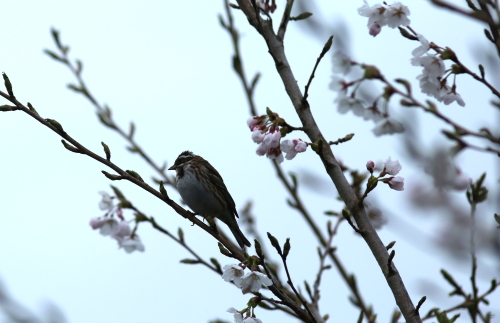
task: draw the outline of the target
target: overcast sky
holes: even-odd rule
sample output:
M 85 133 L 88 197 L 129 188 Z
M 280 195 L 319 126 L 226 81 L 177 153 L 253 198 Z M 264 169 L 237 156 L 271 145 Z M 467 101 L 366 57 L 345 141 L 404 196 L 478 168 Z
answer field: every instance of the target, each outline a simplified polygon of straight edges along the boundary
M 45 48 L 55 49 L 49 28 L 60 29 L 62 41 L 70 46 L 70 56 L 84 61 L 83 76 L 96 99 L 111 106 L 116 120 L 126 129 L 131 119 L 137 124 L 136 139 L 157 163 L 172 163 L 180 152 L 189 149 L 210 161 L 219 171 L 239 208 L 252 200 L 260 233 L 270 232 L 282 242 L 291 237 L 292 249 L 289 258 L 292 277 L 297 284 L 314 281 L 318 266 L 315 239 L 299 215 L 286 204 L 287 194 L 267 159 L 257 156 L 246 123 L 249 114 L 242 88 L 231 67 L 232 48 L 227 33 L 220 27 L 217 15 L 224 12 L 222 1 L 12 1 L 2 6 L 0 24 L 0 69 L 9 75 L 18 101 L 31 103 L 44 118 L 57 119 L 69 134 L 93 151 L 102 154 L 101 140 L 111 148 L 113 161 L 125 169 L 135 170 L 151 183 L 152 170 L 138 156 L 128 153 L 124 140 L 98 123 L 91 104 L 65 87 L 74 80 L 68 69 L 43 54 Z M 87 157 L 66 151 L 55 134 L 19 111 L 0 114 L 0 279 L 13 297 L 41 317 L 50 302 L 57 305 L 71 323 L 132 322 L 206 322 L 217 318 L 233 321 L 227 307 L 243 308 L 249 297 L 202 266 L 178 263 L 190 255 L 176 243 L 147 224 L 140 224 L 138 232 L 146 248 L 144 253 L 126 254 L 114 241 L 90 230 L 89 219 L 103 214 L 98 207 L 101 190 L 110 192 L 110 181 L 100 173 L 105 167 Z M 451 291 L 438 272 L 445 267 L 469 291 L 470 263 L 450 256 L 434 245 L 444 229 L 440 212 L 416 210 L 408 201 L 416 185 L 433 183 L 410 159 L 399 136 L 373 137 L 372 124 L 350 114 L 339 115 L 333 103 L 335 94 L 327 88 L 332 74 L 330 55 L 321 63 L 309 92 L 312 111 L 327 139 L 334 140 L 355 132 L 352 142 L 331 148 L 336 156 L 350 167 L 364 171 L 366 160 L 383 161 L 389 156 L 402 162 L 406 189 L 400 193 L 380 184 L 372 196 L 385 209 L 389 224 L 379 232 L 384 243 L 397 240 L 395 262 L 414 302 L 427 295 L 422 313 L 434 307 L 448 308 L 461 300 L 445 296 Z M 356 61 L 377 65 L 388 79 L 403 77 L 412 82 L 415 92 L 420 92 L 415 78 L 421 71 L 410 64 L 411 52 L 418 44 L 401 37 L 398 30 L 384 28 L 378 37 L 369 36 L 365 18 L 356 14 L 361 1 L 319 1 L 311 19 L 327 26 L 324 30 L 311 31 L 303 22 L 291 22 L 286 37 L 285 49 L 299 86 L 303 89 L 330 30 L 339 39 L 343 39 Z M 403 1 L 410 8 L 411 27 L 439 45 L 452 47 L 465 65 L 476 71 L 487 44 L 480 24 L 434 8 L 425 0 Z M 243 58 L 248 75 L 263 73 L 256 92 L 257 109 L 263 114 L 267 106 L 294 125 L 300 125 L 263 41 L 238 10 L 233 12 L 241 37 Z M 348 271 L 355 273 L 363 298 L 379 314 L 380 322 L 387 322 L 397 306 L 366 244 L 344 223 L 333 242 Z M 134 204 L 174 234 L 182 226 L 187 243 L 205 258 L 216 257 L 222 265 L 233 263 L 220 255 L 215 240 L 152 196 L 127 182 L 115 183 Z M 283 164 L 284 170 L 298 172 L 299 178 L 314 177 L 316 182 L 299 190 L 318 223 L 324 225 L 328 219 L 322 212 L 342 208 L 316 154 L 310 150 Z M 441 106 L 444 113 L 474 129 L 499 123 L 488 102 L 492 99 L 487 89 L 460 74 L 457 89 L 467 106 Z M 498 211 L 498 164 L 492 155 L 467 151 L 456 160 L 464 172 L 475 179 L 488 170 L 487 184 L 492 185 L 491 203 L 478 209 L 478 221 L 494 227 L 492 214 Z M 359 313 L 348 301 L 348 290 L 334 268 L 324 276 L 321 305 L 322 314 L 329 314 L 332 322 L 355 322 Z M 425 150 L 446 142 L 439 131 L 446 126 L 428 115 L 392 104 L 393 115 L 410 121 L 420 133 L 420 147 Z M 492 278 L 499 278 L 498 260 L 487 253 L 480 254 L 479 286 L 484 292 Z M 264 323 L 283 321 L 283 314 L 257 309 L 256 314 Z M 463 192 L 454 194 L 458 206 L 468 209 Z M 279 21 L 284 1 L 279 0 L 273 19 Z M 500 292 L 490 298 L 491 304 L 500 304 Z M 172 198 L 180 200 L 175 190 L 167 187 Z M 487 69 L 486 76 L 498 73 Z

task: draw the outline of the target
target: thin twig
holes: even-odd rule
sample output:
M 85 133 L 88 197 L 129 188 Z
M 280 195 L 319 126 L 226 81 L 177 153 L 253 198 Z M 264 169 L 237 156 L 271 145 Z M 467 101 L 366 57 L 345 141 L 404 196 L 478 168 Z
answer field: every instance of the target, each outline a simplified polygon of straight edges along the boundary
M 168 184 L 175 188 L 174 181 L 165 173 L 166 165 L 160 166 L 153 161 L 152 159 L 133 138 L 133 132 L 127 134 L 127 132 L 116 123 L 112 118 L 111 114 L 107 115 L 109 124 L 105 124 L 107 127 L 115 131 L 130 144 L 130 151 L 138 153 L 148 165 L 150 165 L 160 177 L 161 177 L 165 184 Z M 88 88 L 82 76 L 82 71 L 81 64 L 78 60 L 76 66 L 72 63 L 68 56 L 68 50 L 63 50 L 64 46 L 56 41 L 56 45 L 60 51 L 58 61 L 67 66 L 75 77 L 78 83 L 77 92 L 81 94 L 92 103 L 98 112 L 98 115 L 106 112 L 106 110 L 110 108 L 101 105 L 98 101 L 92 94 Z M 52 30 L 53 34 L 59 32 Z M 45 52 L 50 53 L 50 51 Z M 52 58 L 53 56 L 49 54 Z
M 313 79 L 315 76 L 315 72 L 321 60 L 331 47 L 333 39 L 332 35 L 327 41 L 324 46 L 322 51 L 316 61 L 315 65 L 307 83 L 305 87 L 305 90 L 303 98 L 304 102 L 306 102 L 308 95 L 309 88 Z
M 291 11 L 293 6 L 294 0 L 287 0 L 286 3 L 285 8 L 279 28 L 277 34 L 279 38 L 283 41 L 284 41 L 286 31 L 288 23 L 290 20 Z

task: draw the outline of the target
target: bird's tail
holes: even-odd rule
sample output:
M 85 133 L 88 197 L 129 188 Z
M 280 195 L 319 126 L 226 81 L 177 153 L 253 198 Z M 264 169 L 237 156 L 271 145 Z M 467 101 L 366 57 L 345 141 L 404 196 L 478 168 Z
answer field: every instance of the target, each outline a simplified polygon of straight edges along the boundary
M 238 225 L 235 220 L 235 222 L 233 225 L 229 225 L 229 228 L 237 241 L 239 245 L 243 250 L 244 246 L 250 247 L 252 245 L 251 244 L 244 235 L 240 229 Z

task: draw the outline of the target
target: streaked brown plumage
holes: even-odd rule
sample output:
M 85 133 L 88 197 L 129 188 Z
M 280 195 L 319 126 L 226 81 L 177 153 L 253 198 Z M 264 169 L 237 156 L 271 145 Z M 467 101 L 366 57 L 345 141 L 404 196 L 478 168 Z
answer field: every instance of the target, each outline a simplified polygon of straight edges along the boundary
M 239 228 L 236 219 L 238 215 L 234 201 L 227 189 L 222 178 L 215 168 L 207 161 L 200 156 L 196 155 L 189 151 L 184 151 L 179 155 L 174 164 L 169 170 L 176 170 L 177 178 L 177 188 L 182 198 L 192 211 L 199 215 L 216 217 L 228 226 L 241 248 L 251 245 Z

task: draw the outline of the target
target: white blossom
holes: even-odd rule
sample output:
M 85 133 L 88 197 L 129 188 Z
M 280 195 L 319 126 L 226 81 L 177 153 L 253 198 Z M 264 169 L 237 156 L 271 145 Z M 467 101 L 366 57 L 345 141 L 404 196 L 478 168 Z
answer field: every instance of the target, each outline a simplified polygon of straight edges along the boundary
M 426 53 L 430 48 L 430 43 L 423 35 L 419 34 L 417 34 L 418 39 L 421 44 L 419 47 L 415 48 L 412 52 L 413 57 L 416 58 L 420 57 Z
M 386 134 L 403 133 L 405 129 L 404 128 L 403 124 L 391 118 L 387 117 L 377 122 L 375 128 L 371 130 L 374 132 L 375 136 L 380 136 Z
M 99 229 L 99 233 L 104 236 L 112 236 L 119 232 L 120 229 L 118 221 L 115 218 L 111 217 L 101 217 L 97 218 L 92 218 L 89 223 L 93 230 L 98 229 Z
M 422 93 L 424 93 L 437 98 L 439 97 L 439 95 L 441 87 L 440 81 L 435 77 L 425 74 L 421 74 L 417 76 Z
M 386 24 L 391 28 L 395 28 L 399 26 L 407 26 L 410 24 L 410 20 L 408 17 L 410 14 L 409 8 L 399 2 L 395 2 L 387 7 L 384 13 L 384 17 L 386 18 Z
M 465 103 L 459 94 L 455 92 L 451 91 L 450 92 L 445 94 L 441 96 L 441 99 L 445 105 L 448 105 L 455 101 L 461 106 L 465 106 Z
M 118 231 L 114 234 L 111 237 L 117 240 L 119 244 L 123 243 L 123 242 L 125 238 L 130 236 L 132 232 L 132 231 L 128 222 L 126 221 L 120 221 L 118 224 Z
M 350 72 L 351 68 L 351 61 L 349 57 L 345 54 L 339 51 L 337 51 L 332 57 L 333 68 L 333 72 L 336 73 L 344 74 L 344 75 Z
M 237 287 L 241 287 L 242 276 L 245 274 L 244 270 L 241 266 L 234 264 L 232 265 L 225 265 L 223 268 L 223 273 L 222 277 L 224 281 L 228 282 L 233 281 Z
M 428 54 L 419 58 L 419 63 L 423 68 L 423 73 L 432 77 L 440 77 L 444 75 L 445 71 L 445 66 L 443 61 L 441 58 L 434 54 Z
M 333 91 L 338 92 L 345 91 L 345 85 L 346 83 L 344 79 L 336 75 L 332 75 L 332 79 L 329 85 L 329 88 Z
M 386 18 L 384 15 L 384 11 L 385 13 L 386 9 L 383 5 L 379 4 L 376 4 L 370 7 L 366 1 L 364 1 L 364 5 L 359 8 L 358 7 L 358 12 L 361 16 L 368 17 L 368 21 L 367 25 L 369 29 L 373 24 L 377 23 L 379 26 L 383 26 L 387 24 Z
M 232 313 L 234 316 L 235 323 L 243 323 L 243 318 L 242 314 L 238 312 L 235 308 L 232 307 L 228 309 L 227 312 Z
M 398 160 L 394 161 L 391 160 L 391 157 L 388 157 L 388 158 L 384 164 L 385 165 L 384 168 L 385 172 L 390 175 L 395 175 L 399 173 L 401 171 L 402 167 L 399 162 Z
M 375 122 L 377 122 L 383 119 L 384 119 L 384 117 L 380 111 L 375 106 L 371 106 L 373 107 L 365 108 L 363 116 L 364 120 L 372 120 Z
M 338 105 L 338 109 L 339 113 L 344 114 L 350 110 L 352 110 L 355 115 L 360 116 L 364 116 L 365 112 L 365 108 L 362 101 L 358 99 L 346 96 L 339 101 Z
M 125 237 L 121 243 L 119 242 L 120 247 L 122 247 L 127 253 L 131 253 L 136 250 L 142 252 L 146 249 L 145 248 L 137 234 L 134 234 L 133 238 L 132 236 Z
M 241 285 L 242 293 L 246 294 L 250 292 L 258 292 L 263 285 L 267 286 L 271 286 L 272 285 L 272 281 L 264 274 L 259 272 L 251 271 L 243 276 L 242 279 Z
M 99 201 L 99 206 L 100 210 L 110 212 L 113 208 L 113 203 L 112 198 L 108 193 L 104 191 L 100 191 L 99 194 L 101 194 L 102 198 L 100 202 Z

